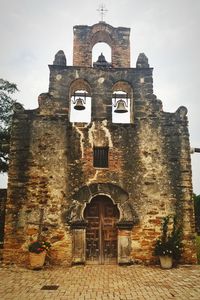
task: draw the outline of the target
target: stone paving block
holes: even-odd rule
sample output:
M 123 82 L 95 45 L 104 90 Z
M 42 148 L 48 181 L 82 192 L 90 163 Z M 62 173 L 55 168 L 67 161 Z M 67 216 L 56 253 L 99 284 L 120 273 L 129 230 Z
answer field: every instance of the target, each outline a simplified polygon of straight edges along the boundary
M 53 300 L 58 300 L 62 299 L 69 300 L 119 300 L 157 300 L 166 299 L 188 300 L 192 299 L 196 300 L 200 300 L 200 285 L 199 281 L 200 275 L 200 266 L 192 266 L 187 268 L 183 266 L 169 271 L 163 271 L 158 267 L 132 266 L 124 268 L 117 266 L 87 266 L 80 268 L 57 268 L 53 269 L 47 268 L 36 273 L 30 270 L 14 267 L 0 269 L 0 300 L 27 300 L 31 299 L 42 300 L 48 299 Z M 40 290 L 45 285 L 57 285 L 60 287 L 56 290 Z

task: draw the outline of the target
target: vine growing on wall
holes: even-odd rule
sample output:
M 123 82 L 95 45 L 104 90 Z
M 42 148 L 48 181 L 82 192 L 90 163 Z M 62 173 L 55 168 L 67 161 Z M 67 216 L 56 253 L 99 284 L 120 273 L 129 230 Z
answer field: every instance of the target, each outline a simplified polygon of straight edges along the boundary
M 194 201 L 194 205 L 195 221 L 195 226 L 197 234 L 200 235 L 200 195 L 198 195 L 194 194 L 193 197 Z

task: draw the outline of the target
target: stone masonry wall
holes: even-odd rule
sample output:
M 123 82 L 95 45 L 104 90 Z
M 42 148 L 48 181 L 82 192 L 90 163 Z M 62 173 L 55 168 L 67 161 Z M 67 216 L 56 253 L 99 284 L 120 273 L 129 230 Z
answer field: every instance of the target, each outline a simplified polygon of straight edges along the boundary
M 153 85 L 152 70 L 149 66 L 147 57 L 143 54 L 139 55 L 135 68 L 130 68 L 130 29 L 122 27 L 115 28 L 103 22 L 90 26 L 74 26 L 73 66 L 66 66 L 66 60 L 63 50 L 57 52 L 53 65 L 49 65 L 50 71 L 49 91 L 40 95 L 38 99 L 39 105 L 38 109 L 29 111 L 22 108 L 14 111 L 10 152 L 9 180 L 6 213 L 4 249 L 4 261 L 28 265 L 28 243 L 39 238 L 50 241 L 52 246 L 48 260 L 53 264 L 69 265 L 73 262 L 74 240 L 81 236 L 79 245 L 84 245 L 83 237 L 84 209 L 94 196 L 102 194 L 111 198 L 118 206 L 120 213 L 119 224 L 129 226 L 119 233 L 121 240 L 131 235 L 131 261 L 151 263 L 156 261 L 152 254 L 155 240 L 159 235 L 162 218 L 170 214 L 176 214 L 182 223 L 184 243 L 183 263 L 196 263 L 196 255 L 194 245 L 194 217 L 192 197 L 191 167 L 187 112 L 186 107 L 179 107 L 175 113 L 163 112 L 162 103 L 153 93 Z M 69 123 L 69 117 L 72 104 L 71 98 L 76 90 L 85 90 L 91 98 L 92 104 L 91 123 Z M 114 89 L 128 93 L 131 104 L 130 124 L 112 123 L 112 101 Z M 112 49 L 112 68 L 98 67 L 92 68 L 92 49 L 97 42 L 106 42 Z M 93 147 L 109 147 L 109 168 L 93 168 Z
M 4 257 L 5 261 L 15 261 L 20 264 L 27 263 L 28 254 L 27 249 L 28 243 L 35 238 L 43 237 L 52 243 L 50 259 L 52 263 L 70 264 L 72 259 L 72 239 L 70 225 L 79 210 L 79 216 L 83 216 L 83 210 L 90 197 L 82 197 L 78 203 L 74 196 L 82 187 L 87 186 L 111 183 L 127 192 L 128 198 L 124 204 L 124 214 L 130 216 L 130 208 L 134 217 L 134 225 L 132 231 L 132 260 L 151 262 L 155 260 L 152 256 L 153 242 L 160 233 L 161 218 L 171 213 L 177 213 L 183 221 L 184 235 L 184 262 L 195 262 L 195 252 L 193 244 L 194 232 L 192 200 L 191 170 L 189 148 L 189 138 L 187 126 L 187 120 L 185 108 L 180 108 L 174 113 L 166 113 L 162 111 L 162 104 L 152 92 L 152 69 L 114 69 L 105 71 L 100 69 L 73 67 L 62 67 L 51 66 L 49 94 L 42 94 L 39 98 L 40 109 L 29 111 L 22 111 L 16 114 L 14 119 L 11 146 L 8 197 L 5 237 L 5 248 Z M 78 78 L 84 78 L 90 86 L 93 109 L 92 121 L 88 124 L 80 123 L 71 124 L 68 117 L 70 108 L 70 86 Z M 127 124 L 112 124 L 111 112 L 112 86 L 121 80 L 126 81 L 132 86 L 134 107 L 133 118 L 133 123 Z M 93 149 L 95 145 L 109 147 L 109 169 L 97 169 L 93 167 Z
M 52 243 L 51 258 L 55 264 L 57 263 L 68 264 L 71 256 L 71 236 L 67 224 L 63 224 L 62 213 L 63 207 L 66 206 L 67 185 L 68 179 L 66 151 L 68 146 L 67 137 L 67 129 L 66 118 L 51 116 L 38 115 L 36 111 L 28 112 L 25 111 L 15 116 L 13 126 L 13 136 L 11 144 L 11 159 L 9 173 L 10 177 L 8 198 L 7 209 L 7 215 L 4 258 L 5 262 L 12 261 L 21 264 L 27 263 L 28 259 L 28 244 L 32 241 L 38 238 L 44 238 Z M 28 119 L 27 123 L 23 128 L 19 127 L 18 118 L 26 120 Z M 25 127 L 28 130 L 27 135 L 20 139 Z M 18 156 L 22 156 L 22 151 L 26 153 L 23 157 L 23 161 L 19 161 Z M 25 145 L 27 138 L 29 142 L 29 146 L 25 149 Z
M 73 128 L 81 135 L 79 140 L 81 151 L 80 161 L 82 176 L 78 178 L 80 185 L 87 185 L 96 182 L 111 182 L 120 186 L 129 193 L 129 200 L 139 221 L 134 227 L 132 233 L 132 258 L 153 261 L 152 250 L 154 239 L 159 235 L 162 218 L 168 214 L 175 213 L 183 220 L 184 232 L 184 260 L 188 262 L 194 262 L 196 258 L 194 246 L 194 218 L 193 213 L 190 153 L 189 137 L 187 123 L 186 111 L 184 107 L 179 108 L 176 113 L 166 113 L 162 111 L 162 103 L 153 95 L 152 80 L 152 69 L 148 68 L 136 69 L 95 70 L 91 68 L 86 71 L 82 68 L 65 68 L 60 74 L 63 88 L 59 97 L 69 95 L 70 82 L 74 75 L 65 76 L 65 71 L 69 74 L 76 73 L 76 78 L 84 78 L 90 86 L 93 106 L 92 121 L 89 125 L 77 125 Z M 112 124 L 110 106 L 112 94 L 112 86 L 121 80 L 128 82 L 133 88 L 133 99 L 134 105 L 133 124 Z M 92 150 L 94 145 L 109 146 L 109 170 L 104 170 L 93 169 Z M 58 70 L 52 66 L 51 73 L 50 94 L 55 94 L 58 90 L 59 83 L 55 80 Z M 71 192 L 73 196 L 73 186 Z M 74 182 L 77 175 L 75 174 Z

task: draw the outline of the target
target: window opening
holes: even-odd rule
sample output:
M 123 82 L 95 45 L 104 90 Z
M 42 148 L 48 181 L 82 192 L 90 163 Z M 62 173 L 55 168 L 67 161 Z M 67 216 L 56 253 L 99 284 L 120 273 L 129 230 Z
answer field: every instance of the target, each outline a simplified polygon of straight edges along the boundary
M 108 152 L 109 148 L 107 147 L 94 147 L 93 152 L 93 166 L 97 168 L 108 168 Z

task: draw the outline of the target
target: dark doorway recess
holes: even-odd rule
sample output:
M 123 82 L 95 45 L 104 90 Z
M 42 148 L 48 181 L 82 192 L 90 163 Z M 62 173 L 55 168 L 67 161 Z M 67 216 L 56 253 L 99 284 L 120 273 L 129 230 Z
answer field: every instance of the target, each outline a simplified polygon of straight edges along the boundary
M 43 290 L 56 290 L 60 287 L 57 285 L 45 285 L 40 289 Z
M 86 236 L 86 262 L 96 264 L 112 264 L 117 262 L 117 229 L 116 224 L 119 219 L 119 211 L 116 204 L 115 206 L 112 201 L 109 197 L 102 195 L 94 197 L 91 201 L 86 207 L 84 214 L 85 220 L 87 221 Z

